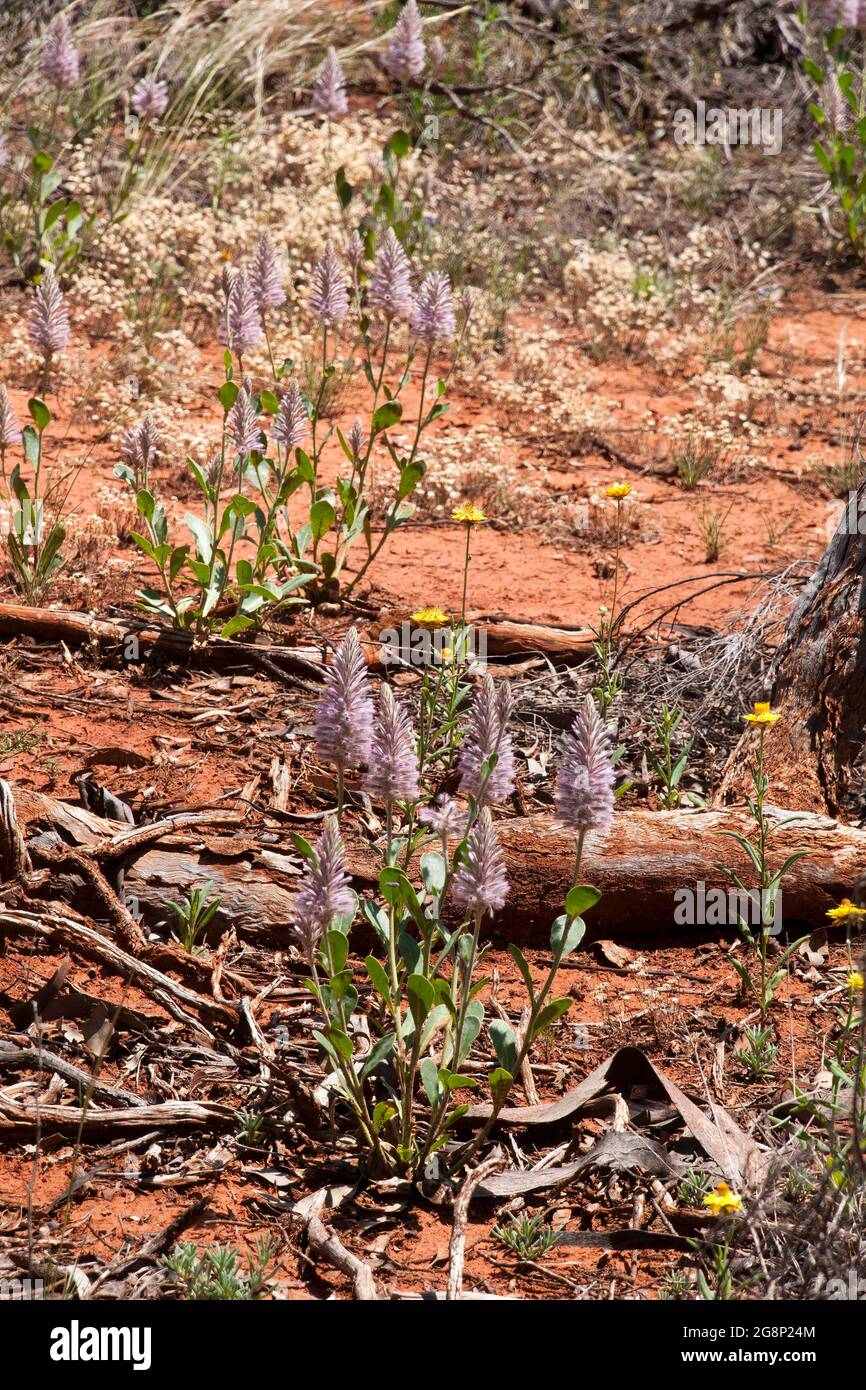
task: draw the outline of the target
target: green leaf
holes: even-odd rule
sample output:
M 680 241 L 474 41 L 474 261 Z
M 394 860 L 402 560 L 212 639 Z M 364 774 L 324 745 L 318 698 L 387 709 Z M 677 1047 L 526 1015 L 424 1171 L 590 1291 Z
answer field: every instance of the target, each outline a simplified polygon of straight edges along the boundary
M 377 992 L 392 1013 L 394 1009 L 389 980 L 385 969 L 377 958 L 371 955 L 366 958 L 365 963 L 368 976 Z
M 373 1047 L 365 1060 L 360 1073 L 362 1079 L 369 1075 L 372 1071 L 386 1059 L 393 1049 L 396 1035 L 392 1032 L 383 1036 Z
M 562 914 L 553 922 L 551 930 L 551 950 L 558 961 L 563 959 L 576 949 L 580 945 L 585 933 L 585 924 L 580 916 L 572 918 Z
M 432 984 L 424 975 L 415 973 L 409 976 L 406 983 L 406 991 L 411 1014 L 417 1028 L 420 1028 L 432 1008 L 435 1001 L 435 992 Z
M 36 426 L 39 432 L 42 433 L 50 422 L 52 417 L 49 409 L 43 400 L 38 397 L 33 397 L 28 402 L 28 411 Z
M 384 431 L 398 422 L 402 416 L 402 405 L 399 401 L 394 400 L 385 403 L 378 408 L 373 415 L 371 428 L 374 433 Z
M 506 1068 L 498 1067 L 488 1075 L 488 1082 L 490 1086 L 494 1106 L 499 1106 L 504 1102 L 513 1083 L 514 1077 Z
M 417 461 L 408 465 L 401 471 L 398 489 L 398 498 L 402 501 L 412 492 L 424 476 L 427 464 Z
M 226 415 L 231 409 L 235 402 L 239 393 L 239 387 L 232 381 L 228 381 L 223 384 L 218 393 L 218 397 Z
M 585 885 L 574 885 L 567 895 L 565 902 L 566 915 L 571 918 L 582 916 L 599 902 L 602 895 L 600 891 L 593 886 Z
M 565 997 L 561 997 L 548 1002 L 540 1012 L 533 1025 L 532 1034 L 533 1039 L 547 1027 L 556 1021 L 571 1007 L 572 999 Z
M 511 1026 L 507 1021 L 499 1019 L 492 1019 L 488 1026 L 489 1035 L 498 1061 L 503 1068 L 511 1074 L 515 1072 L 518 1050 L 518 1045 L 516 1036 Z
M 331 503 L 325 499 L 320 499 L 314 503 L 310 509 L 310 524 L 314 541 L 318 541 L 331 530 L 336 520 L 336 512 Z
M 508 948 L 509 953 L 517 964 L 524 982 L 527 988 L 531 1000 L 534 1000 L 534 985 L 529 965 L 524 955 L 518 946 L 513 943 L 509 943 Z
M 431 1107 L 435 1108 L 439 1103 L 443 1094 L 443 1088 L 440 1082 L 436 1061 L 430 1057 L 425 1057 L 420 1064 L 419 1071 L 424 1089 Z
M 444 886 L 447 873 L 447 867 L 441 854 L 434 852 L 429 852 L 422 855 L 420 861 L 420 870 L 425 889 L 432 896 L 439 897 Z

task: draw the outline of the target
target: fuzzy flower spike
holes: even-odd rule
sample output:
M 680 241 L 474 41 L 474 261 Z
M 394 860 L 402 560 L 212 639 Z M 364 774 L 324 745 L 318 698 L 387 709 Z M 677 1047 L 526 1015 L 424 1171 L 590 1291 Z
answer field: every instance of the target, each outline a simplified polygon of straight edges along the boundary
M 258 240 L 255 248 L 250 276 L 253 293 L 259 310 L 263 316 L 269 308 L 277 308 L 284 304 L 287 296 L 278 270 L 276 249 L 269 233 L 265 230 Z
M 389 226 L 382 241 L 376 257 L 369 293 L 370 304 L 381 311 L 387 319 L 408 318 L 415 308 L 411 280 L 411 265 L 405 251 L 393 229 Z
M 481 804 L 505 802 L 514 789 L 514 760 L 508 724 L 511 711 L 511 693 L 505 681 L 498 687 L 489 674 L 476 689 L 473 697 L 468 726 L 458 761 L 461 792 L 473 797 Z M 498 759 L 485 782 L 483 767 L 495 754 Z
M 560 762 L 555 784 L 554 797 L 557 816 L 563 824 L 581 836 L 591 831 L 605 832 L 612 824 L 614 804 L 614 775 L 609 737 L 592 697 L 588 695 L 582 710 L 578 712 L 571 729 L 563 737 L 560 748 Z
M 408 0 L 401 11 L 391 33 L 384 59 L 384 65 L 389 74 L 395 81 L 406 83 L 419 76 L 424 68 L 426 53 L 423 37 L 423 27 L 416 0 Z
M 326 671 L 324 689 L 315 710 L 315 735 L 318 754 L 322 762 L 335 766 L 341 778 L 346 769 L 356 769 L 370 760 L 373 725 L 373 702 L 369 693 L 366 662 L 356 630 L 351 627 L 336 650 L 333 660 Z
M 329 242 L 314 271 L 312 290 L 308 301 L 309 307 L 327 330 L 344 320 L 349 308 L 349 303 L 347 286 L 343 271 L 332 246 Z
M 263 333 L 258 304 L 250 277 L 245 270 L 231 276 L 226 276 L 222 282 L 227 294 L 225 321 L 221 326 L 220 339 L 241 358 L 258 346 L 262 339 Z
M 392 805 L 396 802 L 415 801 L 419 794 L 419 768 L 414 736 L 408 715 L 387 684 L 382 684 L 379 695 L 379 710 L 373 734 L 370 758 L 370 767 L 364 782 L 365 788 L 373 799 Z
M 80 59 L 73 40 L 71 27 L 65 14 L 61 14 L 55 20 L 50 29 L 42 61 L 42 73 L 47 80 L 59 90 L 70 89 L 78 83 L 80 72 Z
M 28 328 L 31 341 L 39 349 L 46 361 L 65 350 L 69 339 L 69 320 L 64 298 L 53 269 L 50 265 L 44 271 L 35 292 Z
M 451 891 L 454 902 L 468 914 L 480 919 L 486 912 L 492 914 L 502 908 L 507 898 L 509 887 L 497 833 L 489 808 L 484 807 L 469 836 L 464 858 L 453 877 Z
M 300 938 L 305 957 L 312 967 L 316 946 L 321 938 L 331 927 L 334 916 L 352 914 L 356 905 L 346 868 L 345 851 L 336 815 L 326 816 L 322 834 L 315 848 L 315 859 L 307 864 L 293 906 L 294 929 Z
M 345 77 L 338 55 L 333 47 L 329 47 L 325 57 L 318 70 L 314 83 L 311 102 L 313 108 L 316 112 L 329 118 L 336 118 L 347 114 L 348 108 Z

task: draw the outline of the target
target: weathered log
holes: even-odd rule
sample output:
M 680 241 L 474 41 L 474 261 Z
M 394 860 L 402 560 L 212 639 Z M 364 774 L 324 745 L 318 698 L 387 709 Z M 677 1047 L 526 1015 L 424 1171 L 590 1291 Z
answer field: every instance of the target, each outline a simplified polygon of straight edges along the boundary
M 252 664 L 283 677 L 306 677 L 313 681 L 322 680 L 322 665 L 305 651 L 263 642 L 247 643 L 212 637 L 206 647 L 195 646 L 193 636 L 144 619 L 105 619 L 74 611 L 36 608 L 7 603 L 0 605 L 0 635 L 27 635 L 42 640 L 63 641 L 72 645 L 87 644 L 120 650 L 128 660 L 137 660 L 146 653 L 158 660 L 195 663 L 228 668 Z
M 866 527 L 858 526 L 866 503 L 866 481 L 846 506 L 838 527 L 817 568 L 794 607 L 774 661 L 771 676 L 771 702 L 783 715 L 766 739 L 765 769 L 770 779 L 773 799 L 792 808 L 837 814 L 844 804 L 853 766 L 866 741 L 866 627 L 864 623 L 864 575 L 866 571 Z M 739 799 L 749 783 L 748 768 L 754 752 L 754 739 L 747 730 L 729 758 L 717 800 Z
M 591 836 L 584 855 L 580 878 L 600 888 L 604 895 L 589 917 L 592 931 L 638 933 L 659 932 L 681 925 L 674 914 L 683 892 L 693 892 L 699 910 L 701 883 L 707 892 L 731 887 L 720 866 L 735 868 L 747 886 L 755 882 L 747 855 L 724 832 L 734 830 L 750 838 L 754 825 L 742 810 L 694 810 L 663 812 L 636 810 L 619 812 L 607 839 L 597 844 Z M 206 848 L 189 830 L 190 843 L 138 853 L 126 867 L 125 890 L 149 919 L 166 914 L 166 904 L 198 881 L 210 880 L 222 901 L 213 926 L 219 931 L 231 925 L 250 935 L 270 928 L 287 937 L 300 861 L 287 837 L 283 857 L 270 848 L 221 858 L 217 847 Z M 786 922 L 809 926 L 826 925 L 825 912 L 850 893 L 866 863 L 866 831 L 806 812 L 796 822 L 774 833 L 769 844 L 774 868 L 797 849 L 807 851 L 784 879 L 781 908 Z M 545 815 L 500 821 L 501 837 L 511 889 L 507 906 L 493 924 L 494 932 L 512 939 L 545 940 L 573 877 L 574 840 Z M 93 846 L 129 831 L 65 803 L 15 790 L 19 821 L 35 830 L 53 821 L 72 827 Z M 370 892 L 377 884 L 380 862 L 372 848 L 347 828 L 348 864 L 359 892 Z M 711 915 L 706 929 L 716 925 Z

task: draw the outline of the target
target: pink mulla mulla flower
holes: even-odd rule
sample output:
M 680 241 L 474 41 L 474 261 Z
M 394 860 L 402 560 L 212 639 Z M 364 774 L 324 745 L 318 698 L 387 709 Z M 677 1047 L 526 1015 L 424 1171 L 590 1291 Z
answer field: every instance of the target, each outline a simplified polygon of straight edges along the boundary
M 419 290 L 409 322 L 410 331 L 431 346 L 438 341 L 452 340 L 457 332 L 450 280 L 445 272 L 432 272 L 425 277 Z
M 365 250 L 363 241 L 357 231 L 353 231 L 344 248 L 344 255 L 352 276 L 353 282 L 357 282 L 358 273 L 364 258 Z
M 262 340 L 263 331 L 257 302 L 248 272 L 242 271 L 223 278 L 224 289 L 228 283 L 226 321 L 220 324 L 220 340 L 241 357 L 256 348 Z
M 419 822 L 429 827 L 432 832 L 437 835 L 442 843 L 443 852 L 448 858 L 450 842 L 455 839 L 461 839 L 466 822 L 466 814 L 454 799 L 446 793 L 442 793 L 434 801 L 430 807 L 421 808 L 418 813 Z
M 134 111 L 144 119 L 159 119 L 164 113 L 168 105 L 168 87 L 166 82 L 149 77 L 144 77 L 137 83 L 132 92 L 130 103 Z
M 309 307 L 318 318 L 325 328 L 330 328 L 342 321 L 348 312 L 349 302 L 346 282 L 343 270 L 329 241 L 314 270 L 312 289 L 308 301 Z
M 309 433 L 310 425 L 307 407 L 297 382 L 292 380 L 281 398 L 279 408 L 271 430 L 272 437 L 288 449 L 299 446 Z
M 71 27 L 66 16 L 62 13 L 54 21 L 49 32 L 42 61 L 42 73 L 51 84 L 60 90 L 73 88 L 77 83 L 80 75 L 80 62 L 78 53 L 73 40 Z
M 415 801 L 419 794 L 419 770 L 415 738 L 408 715 L 387 684 L 383 684 L 379 693 L 379 707 L 374 727 L 368 771 L 364 780 L 364 787 L 374 801 L 389 803 Z
M 150 470 L 159 456 L 162 441 L 159 429 L 152 415 L 148 412 L 141 421 L 125 432 L 121 441 L 121 460 L 134 474 L 137 486 L 147 489 Z
M 280 307 L 287 300 L 286 292 L 279 274 L 276 249 L 269 233 L 265 230 L 257 241 L 250 271 L 250 279 L 259 310 L 263 315 L 267 309 Z
M 325 57 L 317 72 L 312 91 L 311 105 L 315 111 L 330 118 L 338 117 L 347 114 L 348 108 L 345 77 L 338 55 L 333 47 L 329 47 Z
M 0 132 L 0 169 L 4 168 L 8 164 L 10 159 L 8 145 L 6 137 Z
M 331 927 L 335 917 L 352 915 L 356 907 L 356 899 L 351 889 L 346 863 L 345 851 L 336 815 L 330 814 L 325 819 L 322 834 L 314 848 L 314 860 L 306 863 L 298 892 L 292 905 L 293 927 L 300 939 L 306 960 L 311 963 L 316 946 L 321 938 Z
M 21 442 L 22 436 L 18 421 L 8 395 L 6 385 L 0 384 L 0 450 L 4 450 Z
M 566 826 L 579 834 L 592 831 L 604 832 L 611 826 L 615 802 L 614 789 L 615 776 L 612 762 L 610 741 L 592 696 L 587 695 L 584 705 L 576 716 L 571 729 L 564 735 L 560 745 L 560 760 L 554 788 L 554 798 L 557 818 Z
M 409 317 L 414 307 L 411 279 L 411 264 L 393 229 L 389 225 L 376 256 L 374 271 L 369 290 L 369 302 L 389 319 Z
M 30 339 L 47 359 L 65 350 L 70 334 L 68 313 L 63 295 L 53 269 L 50 265 L 44 270 L 40 283 L 36 288 L 28 326 Z
M 226 421 L 226 429 L 227 435 L 233 446 L 236 454 L 244 458 L 253 452 L 261 452 L 263 441 L 262 433 L 249 392 L 245 386 L 239 392 L 228 414 Z
M 350 628 L 336 650 L 333 660 L 326 669 L 324 688 L 315 709 L 315 736 L 317 752 L 321 761 L 342 770 L 358 768 L 368 762 L 372 743 L 374 709 L 369 690 L 366 661 L 355 628 Z
M 404 83 L 418 77 L 424 69 L 426 53 L 423 37 L 423 27 L 416 0 L 407 0 L 390 34 L 388 46 L 383 60 L 385 68 L 394 80 Z
M 489 808 L 484 807 L 469 835 L 465 851 L 452 880 L 451 895 L 455 904 L 471 916 L 479 917 L 501 909 L 507 898 L 509 886 L 497 832 Z
M 497 686 L 489 674 L 476 689 L 474 693 L 466 732 L 458 761 L 458 768 L 461 774 L 460 789 L 464 794 L 472 796 L 482 804 L 505 802 L 514 789 L 514 758 L 508 724 L 511 711 L 511 694 L 506 682 Z M 498 758 L 485 783 L 483 768 L 495 753 Z
M 360 417 L 356 417 L 347 437 L 347 441 L 352 452 L 353 457 L 356 461 L 360 459 L 363 453 L 367 443 L 367 439 L 362 422 Z

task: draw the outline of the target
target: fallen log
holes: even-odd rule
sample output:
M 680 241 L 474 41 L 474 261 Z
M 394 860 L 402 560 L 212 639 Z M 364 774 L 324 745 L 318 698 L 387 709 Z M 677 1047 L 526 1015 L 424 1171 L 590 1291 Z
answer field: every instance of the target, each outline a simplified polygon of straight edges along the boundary
M 694 910 L 700 913 L 701 895 L 732 888 L 721 866 L 737 870 L 746 885 L 754 884 L 754 872 L 744 851 L 724 833 L 734 830 L 752 839 L 754 823 L 741 809 L 683 809 L 675 811 L 628 810 L 619 812 L 605 841 L 589 836 L 581 871 L 582 881 L 595 884 L 604 894 L 588 920 L 593 933 L 655 933 L 681 926 L 684 895 L 692 893 Z M 287 835 L 284 845 L 224 858 L 187 830 L 188 843 L 131 852 L 125 871 L 126 899 L 134 898 L 148 921 L 166 915 L 166 903 L 206 879 L 222 901 L 212 924 L 218 933 L 233 925 L 242 933 L 257 935 L 264 929 L 288 942 L 294 892 L 301 862 Z M 866 864 L 866 831 L 811 813 L 802 813 L 795 822 L 774 833 L 769 846 L 774 868 L 797 849 L 806 851 L 785 876 L 781 906 L 785 922 L 811 927 L 826 924 L 825 912 L 851 893 Z M 501 839 L 511 889 L 508 904 L 495 921 L 493 931 L 510 939 L 546 942 L 552 918 L 557 915 L 572 880 L 575 842 L 546 815 L 500 820 Z M 81 809 L 31 792 L 13 790 L 19 823 L 33 832 L 55 823 L 94 849 L 130 832 Z M 377 884 L 380 862 L 373 848 L 353 832 L 350 819 L 345 829 L 349 868 L 359 893 L 372 892 Z M 710 915 L 705 929 L 718 925 Z
M 144 655 L 171 662 L 190 662 L 219 667 L 234 667 L 254 664 L 278 676 L 306 677 L 315 683 L 322 680 L 321 663 L 290 647 L 261 642 L 240 642 L 212 637 L 206 647 L 195 646 L 193 636 L 144 619 L 106 619 L 75 611 L 31 607 L 0 603 L 0 636 L 28 635 L 37 639 L 120 649 L 126 660 L 138 660 Z

